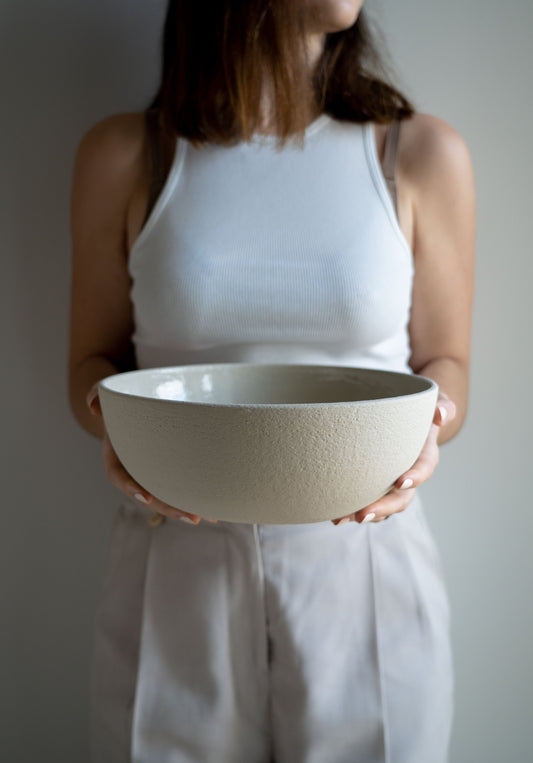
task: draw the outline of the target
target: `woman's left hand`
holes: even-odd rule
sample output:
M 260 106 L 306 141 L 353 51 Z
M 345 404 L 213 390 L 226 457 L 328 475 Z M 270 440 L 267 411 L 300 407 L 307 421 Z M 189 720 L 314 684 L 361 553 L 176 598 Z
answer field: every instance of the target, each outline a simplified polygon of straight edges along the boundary
M 439 457 L 439 447 L 437 443 L 439 428 L 454 419 L 456 412 L 456 406 L 444 393 L 439 392 L 435 413 L 429 434 L 417 460 L 410 469 L 399 477 L 390 491 L 384 496 L 373 503 L 356 512 L 331 521 L 336 525 L 351 521 L 362 522 L 379 522 L 394 514 L 405 510 L 413 498 L 417 487 L 428 479 L 433 473 L 438 463 Z

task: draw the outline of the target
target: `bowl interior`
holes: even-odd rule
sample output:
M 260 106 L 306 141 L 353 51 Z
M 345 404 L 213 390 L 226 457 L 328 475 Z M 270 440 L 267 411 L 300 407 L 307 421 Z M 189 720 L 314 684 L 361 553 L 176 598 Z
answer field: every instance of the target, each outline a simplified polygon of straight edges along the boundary
M 134 371 L 115 375 L 103 380 L 102 386 L 117 393 L 144 398 L 180 401 L 195 403 L 226 405 L 270 405 L 323 404 L 367 401 L 422 393 L 434 386 L 432 381 L 416 375 L 359 368 L 303 365 L 277 365 L 237 364 L 195 365 Z

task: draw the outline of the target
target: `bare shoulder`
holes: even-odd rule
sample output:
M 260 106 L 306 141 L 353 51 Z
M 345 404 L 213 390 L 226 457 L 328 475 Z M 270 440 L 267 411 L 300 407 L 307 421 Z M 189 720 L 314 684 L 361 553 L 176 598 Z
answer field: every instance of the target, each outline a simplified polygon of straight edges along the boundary
M 122 191 L 125 195 L 131 192 L 140 175 L 145 169 L 145 144 L 146 136 L 143 112 L 118 114 L 110 116 L 93 125 L 81 139 L 76 154 L 75 173 L 78 183 L 91 185 L 96 184 L 104 191 L 109 188 L 114 193 Z
M 464 139 L 457 130 L 440 118 L 428 114 L 415 113 L 411 118 L 403 121 L 399 156 L 398 158 L 400 171 L 413 190 L 424 194 L 437 185 L 441 192 L 452 192 L 459 187 L 472 187 L 472 164 L 469 149 Z

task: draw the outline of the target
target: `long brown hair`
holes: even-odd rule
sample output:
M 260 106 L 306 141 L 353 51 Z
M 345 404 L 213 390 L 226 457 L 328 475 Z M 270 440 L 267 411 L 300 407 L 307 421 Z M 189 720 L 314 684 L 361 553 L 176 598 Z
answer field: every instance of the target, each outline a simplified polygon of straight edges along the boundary
M 261 99 L 266 72 L 271 86 L 274 117 L 281 146 L 291 137 L 302 140 L 309 116 L 310 94 L 301 3 L 284 0 L 215 0 L 198 3 L 194 0 L 169 0 L 163 32 L 162 82 L 149 108 L 160 110 L 162 124 L 170 133 L 186 137 L 195 145 L 210 142 L 230 144 L 241 139 L 248 140 L 257 129 L 261 115 Z M 313 72 L 311 95 L 314 109 L 342 120 L 385 123 L 411 116 L 414 110 L 410 102 L 389 82 L 382 56 L 371 32 L 365 14 L 362 10 L 350 29 L 326 35 L 324 48 Z

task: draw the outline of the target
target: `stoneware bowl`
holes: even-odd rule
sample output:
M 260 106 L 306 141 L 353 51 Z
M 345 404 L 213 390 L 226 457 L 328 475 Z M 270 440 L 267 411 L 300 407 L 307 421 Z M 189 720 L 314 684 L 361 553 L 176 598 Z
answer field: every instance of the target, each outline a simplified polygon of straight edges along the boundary
M 98 385 L 105 426 L 115 451 L 128 472 L 148 491 L 167 504 L 206 518 L 249 523 L 278 524 L 326 521 L 359 510 L 385 494 L 397 478 L 415 462 L 429 433 L 439 389 L 433 381 L 417 375 L 335 366 L 244 364 L 232 363 L 186 366 L 141 370 L 109 376 Z

